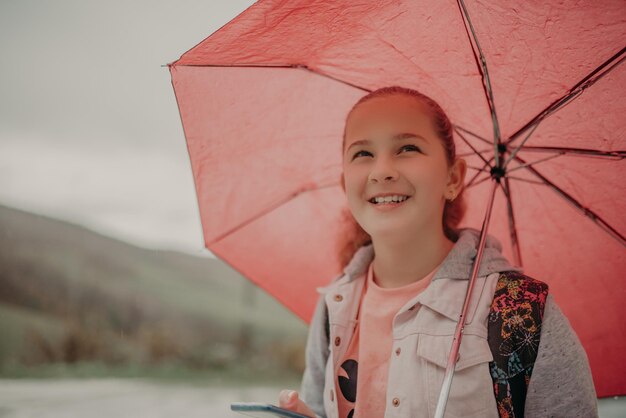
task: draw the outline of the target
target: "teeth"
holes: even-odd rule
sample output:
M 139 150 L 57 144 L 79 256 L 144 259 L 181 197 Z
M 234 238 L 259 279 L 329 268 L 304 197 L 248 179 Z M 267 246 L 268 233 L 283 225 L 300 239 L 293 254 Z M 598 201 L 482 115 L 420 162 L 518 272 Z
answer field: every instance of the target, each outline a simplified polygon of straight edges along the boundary
M 384 203 L 397 202 L 401 202 L 408 199 L 408 196 L 398 195 L 391 195 L 393 196 L 377 197 L 376 197 L 370 200 L 377 204 Z

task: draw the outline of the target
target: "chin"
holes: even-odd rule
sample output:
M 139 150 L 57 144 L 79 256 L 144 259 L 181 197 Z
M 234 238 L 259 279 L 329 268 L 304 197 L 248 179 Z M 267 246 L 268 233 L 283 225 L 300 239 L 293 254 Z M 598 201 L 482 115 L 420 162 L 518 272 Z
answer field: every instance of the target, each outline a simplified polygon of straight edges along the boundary
M 385 225 L 380 225 L 380 223 L 375 227 L 362 228 L 374 239 L 377 237 L 383 238 L 396 237 L 400 237 L 409 234 L 412 228 L 405 223 L 391 223 L 391 222 Z

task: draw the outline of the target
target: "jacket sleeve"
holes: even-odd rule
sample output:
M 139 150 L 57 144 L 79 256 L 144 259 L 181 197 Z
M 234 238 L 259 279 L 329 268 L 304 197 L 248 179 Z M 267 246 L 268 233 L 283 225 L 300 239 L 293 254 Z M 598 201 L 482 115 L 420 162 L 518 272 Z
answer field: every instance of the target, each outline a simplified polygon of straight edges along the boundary
M 549 293 L 546 302 L 538 351 L 528 389 L 525 405 L 525 417 L 598 417 L 596 393 L 587 356 L 574 330 Z
M 326 414 L 324 408 L 323 395 L 325 380 L 325 373 L 326 365 L 329 354 L 329 345 L 325 330 L 327 318 L 326 306 L 323 293 L 318 300 L 309 329 L 305 353 L 305 362 L 306 362 L 300 389 L 300 397 L 316 414 L 318 418 L 326 418 Z

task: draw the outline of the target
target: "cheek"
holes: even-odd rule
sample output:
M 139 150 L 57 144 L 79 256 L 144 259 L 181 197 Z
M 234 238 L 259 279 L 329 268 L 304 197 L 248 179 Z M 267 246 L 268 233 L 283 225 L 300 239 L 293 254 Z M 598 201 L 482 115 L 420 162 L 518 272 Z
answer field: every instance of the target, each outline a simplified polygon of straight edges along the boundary
M 434 198 L 444 193 L 446 188 L 447 171 L 443 170 L 438 166 L 423 166 L 418 170 L 414 170 L 411 175 L 412 176 L 417 188 L 416 192 L 420 194 L 420 188 L 422 192 Z
M 347 177 L 345 182 L 345 186 L 346 188 L 345 192 L 348 199 L 350 201 L 358 199 L 362 191 L 361 187 L 360 187 L 358 182 L 355 179 Z
M 444 184 L 439 177 L 435 176 L 429 176 L 424 184 L 424 192 L 429 193 L 427 194 L 434 198 L 439 197 L 438 195 L 442 193 Z
M 356 210 L 363 202 L 363 198 L 365 191 L 365 184 L 361 176 L 353 170 L 348 172 L 344 172 L 345 194 L 347 199 L 348 205 L 351 209 Z
M 353 194 L 362 190 L 364 181 L 364 177 L 363 170 L 359 170 L 358 167 L 347 167 L 349 168 L 344 168 L 343 175 L 346 191 L 347 194 Z
M 428 192 L 433 203 L 439 203 L 439 201 L 445 198 L 445 183 L 439 178 L 433 178 L 431 182 L 429 183 Z

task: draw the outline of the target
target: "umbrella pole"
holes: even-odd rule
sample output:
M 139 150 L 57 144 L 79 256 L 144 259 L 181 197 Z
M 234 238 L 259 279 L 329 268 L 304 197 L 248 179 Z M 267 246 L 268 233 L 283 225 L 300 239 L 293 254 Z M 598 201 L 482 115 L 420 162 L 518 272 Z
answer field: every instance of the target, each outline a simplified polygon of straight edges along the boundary
M 494 181 L 481 231 L 477 252 L 474 262 L 459 320 L 456 327 L 451 350 L 449 356 L 439 397 L 435 412 L 435 418 L 443 418 L 452 382 L 453 376 L 465 323 L 465 319 L 476 277 L 477 277 L 486 239 L 489 222 L 491 215 L 495 194 L 497 188 L 499 183 L 499 178 Z

